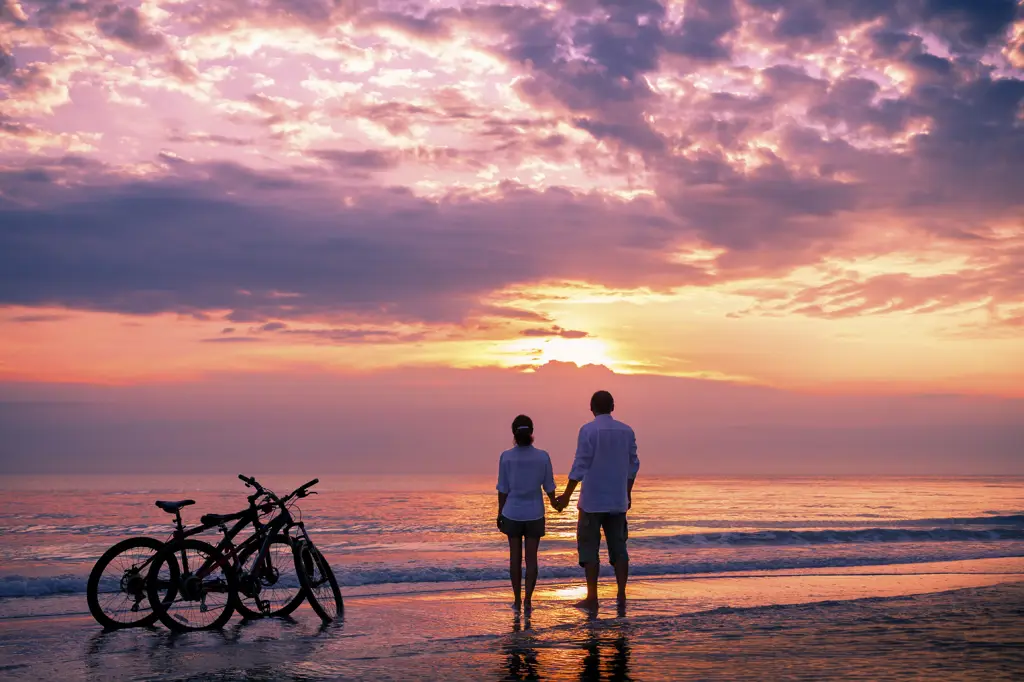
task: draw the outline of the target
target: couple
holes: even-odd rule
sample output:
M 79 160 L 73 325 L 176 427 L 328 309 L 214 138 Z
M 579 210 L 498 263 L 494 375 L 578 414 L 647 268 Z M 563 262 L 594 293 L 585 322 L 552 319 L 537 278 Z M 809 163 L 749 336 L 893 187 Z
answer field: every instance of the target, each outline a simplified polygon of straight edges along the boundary
M 635 434 L 629 426 L 612 418 L 614 399 L 608 391 L 598 391 L 592 396 L 590 407 L 595 419 L 580 428 L 575 457 L 566 488 L 561 496 L 556 497 L 551 461 L 547 452 L 533 447 L 533 422 L 528 416 L 520 415 L 511 424 L 516 447 L 501 453 L 497 486 L 498 496 L 498 529 L 508 536 L 510 552 L 510 575 L 517 611 L 521 606 L 523 543 L 525 537 L 526 571 L 526 611 L 530 610 L 538 573 L 537 555 L 540 539 L 545 533 L 544 503 L 541 491 L 547 492 L 552 508 L 561 512 L 568 504 L 577 484 L 583 483 L 578 503 L 577 543 L 579 563 L 584 568 L 587 584 L 587 597 L 576 605 L 591 610 L 596 609 L 600 540 L 603 527 L 610 563 L 614 566 L 618 589 L 618 603 L 624 605 L 628 578 L 627 527 L 626 512 L 631 506 L 631 492 L 639 467 Z

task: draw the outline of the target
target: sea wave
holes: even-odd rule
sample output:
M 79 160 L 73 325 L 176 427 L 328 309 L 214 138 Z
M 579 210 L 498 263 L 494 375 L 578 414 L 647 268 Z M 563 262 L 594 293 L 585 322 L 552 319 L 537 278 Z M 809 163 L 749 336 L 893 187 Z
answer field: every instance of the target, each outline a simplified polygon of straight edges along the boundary
M 849 530 L 859 533 L 908 529 L 946 529 L 957 532 L 976 531 L 983 533 L 973 538 L 966 535 L 961 539 L 985 539 L 984 532 L 991 529 L 1009 539 L 1024 537 L 1024 514 L 969 517 L 955 517 L 899 520 L 860 519 L 846 520 L 780 520 L 650 519 L 630 523 L 632 529 L 644 530 L 680 526 L 692 528 L 764 528 L 764 533 L 723 532 L 674 536 L 695 538 L 720 536 L 735 536 L 741 543 L 743 535 L 756 536 L 770 532 L 782 537 L 789 529 L 809 538 L 815 533 L 837 533 Z M 100 537 L 124 537 L 136 535 L 167 536 L 171 528 L 170 524 L 106 524 L 10 523 L 14 518 L 28 521 L 79 518 L 48 514 L 5 517 L 0 527 L 0 535 L 66 535 Z M 423 524 L 396 522 L 350 521 L 328 516 L 319 519 L 316 533 L 356 536 L 390 534 L 462 534 L 476 530 L 491 532 L 491 525 Z M 825 522 L 832 528 L 820 529 Z M 825 540 L 829 542 L 844 540 Z
M 636 527 L 645 528 L 659 528 L 681 526 L 696 528 L 734 528 L 738 527 L 776 529 L 799 529 L 818 528 L 823 525 L 839 529 L 861 529 L 869 526 L 887 528 L 980 527 L 997 526 L 1024 527 L 1024 514 L 998 515 L 963 517 L 944 517 L 913 519 L 883 519 L 871 514 L 862 514 L 859 518 L 818 520 L 810 519 L 763 520 L 743 519 L 649 519 L 636 523 Z M 631 521 L 631 527 L 635 524 Z
M 926 530 L 905 528 L 871 528 L 852 530 L 827 530 L 735 532 L 707 533 L 638 537 L 630 541 L 637 545 L 647 547 L 668 548 L 676 546 L 722 546 L 726 547 L 772 545 L 803 545 L 907 542 L 947 542 L 1024 540 L 1024 527 L 993 527 L 986 529 L 951 528 L 934 528 Z
M 1024 547 L 1019 545 L 983 547 L 974 546 L 960 550 L 954 547 L 947 550 L 923 550 L 915 554 L 816 556 L 773 556 L 744 559 L 733 557 L 714 558 L 705 556 L 687 560 L 631 561 L 630 575 L 651 577 L 666 575 L 729 573 L 740 571 L 766 571 L 863 566 L 879 566 L 881 570 L 890 565 L 945 561 L 1024 556 Z M 507 566 L 502 563 L 481 566 L 433 565 L 335 565 L 335 571 L 341 584 L 347 587 L 407 583 L 440 583 L 498 581 L 507 579 Z M 33 576 L 11 575 L 0 577 L 0 598 L 37 597 L 61 595 L 85 595 L 87 576 L 64 574 L 54 576 Z M 568 562 L 560 565 L 541 564 L 540 577 L 544 579 L 579 578 L 580 568 L 574 563 Z M 117 589 L 112 581 L 100 586 L 104 592 Z M 602 564 L 602 574 L 611 574 L 611 567 Z

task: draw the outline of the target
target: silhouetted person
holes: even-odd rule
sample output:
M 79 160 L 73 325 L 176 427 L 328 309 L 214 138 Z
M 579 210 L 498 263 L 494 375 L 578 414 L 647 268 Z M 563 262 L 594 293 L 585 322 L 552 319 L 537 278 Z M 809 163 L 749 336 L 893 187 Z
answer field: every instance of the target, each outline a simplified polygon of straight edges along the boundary
M 555 506 L 555 486 L 550 458 L 547 452 L 533 447 L 533 422 L 528 416 L 520 415 L 511 423 L 515 446 L 500 455 L 497 486 L 498 496 L 497 528 L 508 536 L 510 556 L 510 575 L 514 596 L 514 607 L 517 611 L 522 607 L 521 593 L 523 549 L 524 539 L 526 552 L 526 595 L 525 606 L 528 612 L 532 607 L 532 597 L 538 576 L 538 562 L 537 557 L 540 539 L 545 533 L 545 513 L 542 489 L 546 492 L 553 507 Z
M 628 578 L 627 525 L 626 513 L 631 506 L 631 494 L 639 466 L 635 434 L 629 426 L 612 418 L 614 399 L 608 391 L 598 391 L 592 396 L 590 407 L 595 419 L 584 425 L 579 432 L 576 454 L 565 491 L 557 501 L 557 510 L 566 507 L 578 483 L 583 483 L 578 503 L 579 512 L 577 534 L 579 563 L 585 569 L 588 596 L 577 605 L 590 609 L 596 608 L 598 603 L 597 588 L 599 573 L 599 555 L 601 532 L 603 528 L 610 563 L 614 566 L 618 589 L 618 602 L 624 605 Z

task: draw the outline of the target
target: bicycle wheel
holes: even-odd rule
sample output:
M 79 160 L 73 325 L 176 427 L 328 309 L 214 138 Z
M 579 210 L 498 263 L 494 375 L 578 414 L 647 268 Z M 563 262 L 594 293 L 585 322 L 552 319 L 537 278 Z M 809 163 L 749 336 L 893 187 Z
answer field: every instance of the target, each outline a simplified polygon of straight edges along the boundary
M 146 591 L 146 577 L 153 559 L 163 546 L 161 541 L 146 537 L 135 537 L 118 542 L 107 550 L 94 565 L 87 583 L 87 602 L 91 613 L 97 622 L 106 629 L 117 629 L 139 626 L 151 626 L 157 619 L 157 615 L 151 607 Z
M 297 573 L 291 537 L 277 533 L 269 541 L 266 552 L 257 565 L 256 559 L 262 546 L 258 544 L 246 548 L 238 557 L 238 564 L 241 568 L 238 577 L 238 598 L 236 609 L 245 619 L 256 619 L 264 617 L 285 617 L 292 613 L 301 603 L 305 595 Z
M 343 600 L 337 580 L 329 564 L 317 548 L 305 540 L 295 542 L 294 553 L 295 567 L 300 581 L 311 606 L 324 622 L 330 622 L 343 616 L 344 609 Z
M 153 561 L 147 580 L 147 592 L 154 611 L 162 623 L 172 630 L 182 632 L 220 628 L 231 618 L 237 598 L 237 583 L 235 574 L 228 561 L 212 545 L 199 540 L 189 539 L 184 541 L 166 544 Z

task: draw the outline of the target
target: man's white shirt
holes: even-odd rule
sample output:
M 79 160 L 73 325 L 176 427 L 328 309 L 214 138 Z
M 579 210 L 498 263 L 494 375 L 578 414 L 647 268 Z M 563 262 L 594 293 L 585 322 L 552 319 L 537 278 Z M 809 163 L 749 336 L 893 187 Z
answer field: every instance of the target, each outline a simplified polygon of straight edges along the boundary
M 575 459 L 569 476 L 571 480 L 581 481 L 582 487 L 577 507 L 582 511 L 589 513 L 625 513 L 628 508 L 628 481 L 636 478 L 639 468 L 635 433 L 632 428 L 608 415 L 600 415 L 580 428 Z

